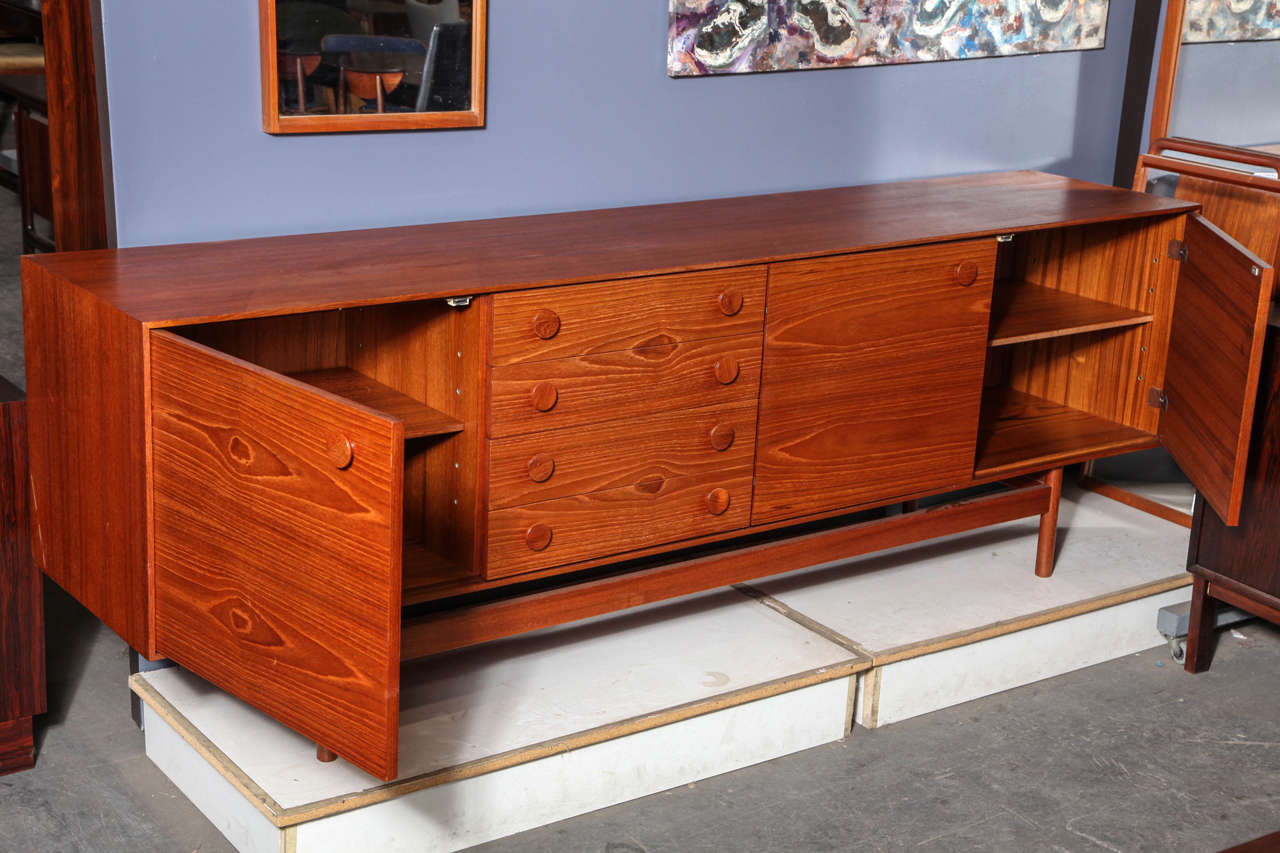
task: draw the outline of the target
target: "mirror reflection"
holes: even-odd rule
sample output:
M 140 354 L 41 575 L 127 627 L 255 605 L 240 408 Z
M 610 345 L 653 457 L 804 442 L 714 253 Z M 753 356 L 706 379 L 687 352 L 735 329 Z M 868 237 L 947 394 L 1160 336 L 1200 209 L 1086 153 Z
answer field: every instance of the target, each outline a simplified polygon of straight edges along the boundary
M 403 113 L 469 110 L 471 102 L 472 1 L 468 0 L 275 0 L 277 77 L 279 85 L 279 111 L 281 115 L 313 115 Z
M 1167 135 L 1280 152 L 1280 6 L 1273 0 L 1188 0 L 1186 10 Z

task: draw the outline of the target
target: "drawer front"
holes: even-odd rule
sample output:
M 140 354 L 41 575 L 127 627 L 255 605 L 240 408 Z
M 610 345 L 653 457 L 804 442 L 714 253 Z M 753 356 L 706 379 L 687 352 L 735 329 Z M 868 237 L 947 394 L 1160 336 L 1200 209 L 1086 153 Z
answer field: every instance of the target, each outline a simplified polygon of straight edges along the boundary
M 617 554 L 664 543 L 745 527 L 750 519 L 751 471 L 749 466 L 717 475 L 644 481 L 631 486 L 489 512 L 487 579 L 495 579 Z
M 496 438 L 710 405 L 722 405 L 756 399 L 762 343 L 759 334 L 703 341 L 662 345 L 551 361 L 498 366 L 492 370 L 490 436 Z
M 645 480 L 711 475 L 725 470 L 750 467 L 754 455 L 756 406 L 754 401 L 727 406 L 714 406 L 495 440 L 490 444 L 490 508 L 509 507 L 627 486 Z
M 493 364 L 504 364 L 543 360 L 762 331 L 763 324 L 766 266 L 738 268 L 550 288 L 495 296 L 493 314 Z

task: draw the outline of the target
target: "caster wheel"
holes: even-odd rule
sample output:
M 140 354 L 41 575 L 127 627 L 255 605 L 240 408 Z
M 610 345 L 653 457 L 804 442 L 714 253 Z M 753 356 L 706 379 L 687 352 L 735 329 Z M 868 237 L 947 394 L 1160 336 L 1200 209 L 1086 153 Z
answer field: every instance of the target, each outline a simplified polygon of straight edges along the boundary
M 1167 639 L 1171 656 L 1175 663 L 1182 664 L 1185 660 L 1185 650 L 1186 637 L 1171 637 Z

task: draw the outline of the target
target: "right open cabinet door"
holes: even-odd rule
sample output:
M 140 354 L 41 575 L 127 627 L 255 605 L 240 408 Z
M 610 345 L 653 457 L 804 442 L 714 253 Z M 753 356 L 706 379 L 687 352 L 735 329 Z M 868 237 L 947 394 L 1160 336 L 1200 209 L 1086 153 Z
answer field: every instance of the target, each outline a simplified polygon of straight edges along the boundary
M 1273 284 L 1273 269 L 1199 214 L 1189 218 L 1184 241 L 1185 255 L 1176 290 L 1164 390 L 1166 410 L 1160 418 L 1159 435 L 1162 443 L 1208 503 L 1228 525 L 1238 525 L 1252 421 Z

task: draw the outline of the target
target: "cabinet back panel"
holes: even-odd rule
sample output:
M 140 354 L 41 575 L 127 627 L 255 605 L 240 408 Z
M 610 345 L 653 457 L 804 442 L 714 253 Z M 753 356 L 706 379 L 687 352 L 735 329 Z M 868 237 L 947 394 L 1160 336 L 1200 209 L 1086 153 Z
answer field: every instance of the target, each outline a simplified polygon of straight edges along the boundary
M 346 328 L 342 313 L 337 311 L 322 311 L 308 313 L 206 324 L 174 329 L 176 333 L 216 350 L 253 363 L 272 371 L 288 374 L 346 366 Z
M 1041 286 L 1153 314 L 1153 323 L 1122 330 L 1091 333 L 1014 345 L 1008 364 L 1008 382 L 1013 388 L 1144 431 L 1154 432 L 1158 425 L 1158 410 L 1147 405 L 1147 389 L 1162 380 L 1178 263 L 1168 257 L 1169 242 L 1180 237 L 1181 216 L 1141 222 L 1107 223 L 1017 235 L 1012 275 Z

